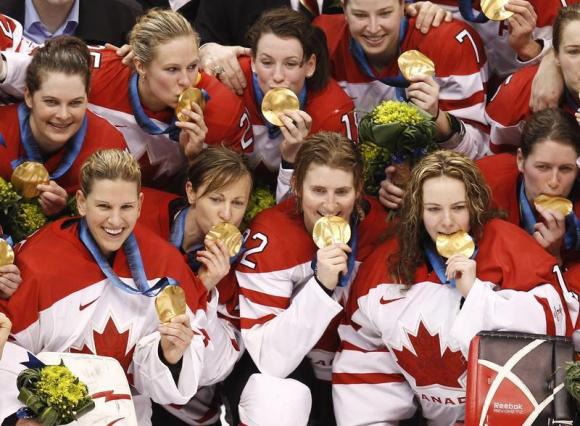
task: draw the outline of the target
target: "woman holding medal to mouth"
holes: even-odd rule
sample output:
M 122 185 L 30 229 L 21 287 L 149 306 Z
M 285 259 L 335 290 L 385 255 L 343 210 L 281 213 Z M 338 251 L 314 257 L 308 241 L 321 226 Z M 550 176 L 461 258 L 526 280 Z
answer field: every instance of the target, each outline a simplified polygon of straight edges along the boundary
M 119 361 L 136 391 L 133 397 L 140 425 L 150 424 L 150 398 L 161 404 L 185 404 L 196 392 L 201 379 L 208 342 L 205 337 L 207 290 L 184 263 L 177 250 L 151 231 L 135 225 L 140 213 L 143 195 L 140 191 L 140 170 L 136 161 L 128 152 L 117 150 L 102 150 L 95 153 L 83 164 L 80 174 L 81 189 L 76 193 L 78 208 L 82 217 L 57 220 L 38 232 L 23 245 L 16 258 L 24 280 L 17 292 L 6 302 L 0 303 L 0 310 L 6 313 L 13 323 L 12 334 L 17 344 L 34 353 L 44 351 L 90 353 L 113 357 Z M 181 300 L 166 299 L 170 293 L 182 293 Z M 0 413 L 2 418 L 13 413 Z
M 353 143 L 337 133 L 320 132 L 308 137 L 297 153 L 292 185 L 295 196 L 284 200 L 281 204 L 260 213 L 251 224 L 245 251 L 238 263 L 236 274 L 240 289 L 240 310 L 242 335 L 247 351 L 226 383 L 225 389 L 232 393 L 241 392 L 251 374 L 260 372 L 281 378 L 289 377 L 301 381 L 310 387 L 313 401 L 311 419 L 316 424 L 331 424 L 333 416 L 330 398 L 330 370 L 337 343 L 337 328 L 350 284 L 360 262 L 371 253 L 386 225 L 386 214 L 378 202 L 362 197 L 362 162 Z M 311 236 L 324 237 L 324 233 L 315 230 L 320 218 L 327 222 L 326 230 L 332 230 L 327 241 L 323 238 L 317 238 L 319 249 Z M 332 224 L 336 220 L 350 226 L 351 236 L 345 235 L 346 230 Z M 231 395 L 231 405 L 238 406 L 235 397 Z M 252 390 L 247 388 L 244 392 L 252 397 Z
M 495 152 L 514 152 L 518 148 L 523 122 L 533 113 L 530 104 L 530 99 L 533 79 L 538 71 L 538 67 L 528 67 L 517 72 L 507 78 L 497 91 L 486 107 L 486 115 L 491 127 L 491 149 Z M 554 23 L 552 39 L 556 64 L 562 74 L 564 82 L 564 93 L 559 101 L 558 106 L 566 111 L 580 123 L 580 58 L 578 54 L 580 43 L 580 2 L 570 6 L 561 8 Z
M 494 218 L 497 214 L 491 207 L 491 195 L 476 165 L 464 156 L 448 151 L 438 151 L 427 156 L 413 168 L 401 210 L 401 219 L 391 237 L 363 263 L 353 284 L 346 310 L 347 323 L 339 330 L 342 343 L 333 366 L 333 392 L 336 415 L 340 424 L 393 424 L 412 417 L 420 404 L 422 416 L 431 424 L 451 425 L 464 419 L 465 410 L 467 358 L 470 341 L 480 330 L 501 330 L 566 336 L 572 331 L 571 320 L 552 271 L 557 260 L 547 253 L 525 232 L 512 224 Z
M 49 41 L 43 46 L 37 49 L 26 71 L 26 84 L 23 103 L 13 105 L 0 106 L 0 176 L 9 182 L 17 166 L 29 161 L 42 163 L 50 178 L 37 186 L 39 203 L 44 213 L 49 216 L 57 214 L 65 208 L 69 194 L 73 194 L 78 188 L 78 179 L 80 167 L 86 158 L 99 148 L 126 149 L 122 135 L 104 119 L 87 110 L 90 82 L 90 57 L 88 48 L 79 38 L 64 36 Z
M 566 111 L 559 109 L 546 109 L 533 115 L 526 121 L 517 152 L 517 156 L 507 153 L 500 154 L 479 160 L 477 164 L 491 189 L 495 205 L 508 213 L 507 220 L 524 229 L 549 253 L 557 258 L 561 266 L 567 267 L 579 261 L 580 242 L 577 236 L 578 223 L 576 216 L 580 211 L 580 205 L 576 200 L 579 191 L 577 181 L 578 171 L 577 160 L 580 155 L 580 128 L 573 118 Z
M 242 99 L 250 115 L 255 146 L 250 161 L 252 167 L 260 166 L 267 176 L 278 172 L 279 166 L 283 171 L 285 187 L 289 185 L 290 171 L 298 150 L 308 135 L 324 130 L 338 132 L 353 140 L 357 139 L 353 102 L 329 75 L 328 53 L 322 32 L 311 24 L 304 15 L 288 8 L 279 8 L 265 12 L 250 29 L 247 36 L 252 56 L 240 58 L 240 66 L 249 85 L 243 91 Z M 285 195 L 281 189 L 279 195 Z

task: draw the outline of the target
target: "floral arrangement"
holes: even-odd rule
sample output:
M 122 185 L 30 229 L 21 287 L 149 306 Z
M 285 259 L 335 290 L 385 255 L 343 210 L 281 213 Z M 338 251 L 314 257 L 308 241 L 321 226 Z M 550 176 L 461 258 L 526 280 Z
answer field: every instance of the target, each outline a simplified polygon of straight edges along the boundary
M 248 227 L 253 218 L 261 211 L 276 205 L 276 201 L 275 196 L 266 186 L 259 185 L 254 188 L 251 195 L 246 212 L 244 216 L 243 221 L 241 226 L 242 230 Z
M 397 167 L 394 182 L 399 186 L 404 186 L 409 176 L 411 168 L 417 160 L 432 151 L 437 150 L 438 146 L 434 139 L 436 127 L 431 115 L 411 103 L 392 101 L 384 101 L 375 107 L 371 112 L 364 116 L 359 125 L 359 150 L 364 161 L 364 173 L 365 189 L 368 194 L 377 195 L 380 188 L 380 182 L 385 179 L 384 169 L 390 165 Z
M 26 238 L 42 226 L 47 223 L 47 218 L 36 200 L 27 200 L 23 198 L 16 192 L 11 183 L 0 177 L 0 225 L 4 230 L 4 232 L 12 237 L 15 243 L 20 241 Z
M 76 377 L 61 361 L 61 365 L 43 365 L 33 368 L 27 368 L 20 373 L 17 379 L 17 384 L 19 391 L 18 399 L 25 404 L 35 420 L 45 426 L 61 425 L 70 423 L 93 409 L 96 405 L 88 393 L 88 387 Z
M 568 362 L 565 367 L 566 371 L 564 382 L 565 387 L 571 396 L 578 402 L 580 402 L 580 362 Z

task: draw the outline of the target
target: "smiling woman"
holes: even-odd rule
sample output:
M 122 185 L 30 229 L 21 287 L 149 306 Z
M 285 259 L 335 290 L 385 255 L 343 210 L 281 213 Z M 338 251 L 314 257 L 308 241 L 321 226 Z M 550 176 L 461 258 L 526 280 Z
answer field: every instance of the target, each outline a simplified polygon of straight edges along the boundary
M 25 161 L 36 161 L 44 164 L 52 177 L 49 185 L 39 185 L 40 194 L 39 201 L 46 215 L 56 215 L 65 207 L 68 193 L 73 193 L 78 187 L 78 175 L 81 163 L 98 148 L 126 148 L 121 134 L 109 123 L 87 110 L 90 79 L 90 58 L 88 49 L 82 41 L 73 37 L 64 36 L 50 41 L 37 50 L 26 72 L 25 101 L 21 104 L 0 107 L 0 176 L 9 181 L 14 167 Z

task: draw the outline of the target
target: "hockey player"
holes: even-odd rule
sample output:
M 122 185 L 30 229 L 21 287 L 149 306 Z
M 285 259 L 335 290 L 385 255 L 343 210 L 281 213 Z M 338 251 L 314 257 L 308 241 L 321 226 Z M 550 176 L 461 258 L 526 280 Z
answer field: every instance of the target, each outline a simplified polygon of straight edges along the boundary
M 362 196 L 362 163 L 352 142 L 337 133 L 320 132 L 307 138 L 297 154 L 293 179 L 293 189 L 296 196 L 260 213 L 251 224 L 245 251 L 239 262 L 236 273 L 240 289 L 240 306 L 242 337 L 249 356 L 244 355 L 234 371 L 235 379 L 225 385 L 226 390 L 238 385 L 240 393 L 250 374 L 258 371 L 281 378 L 288 377 L 303 381 L 311 388 L 313 399 L 311 419 L 318 424 L 331 424 L 333 416 L 330 398 L 330 370 L 337 342 L 336 327 L 347 297 L 349 285 L 361 261 L 372 252 L 386 225 L 386 213 L 376 201 Z M 311 237 L 314 224 L 320 217 L 334 214 L 351 223 L 352 235 L 350 245 L 338 242 L 318 250 Z
M 495 152 L 515 151 L 519 143 L 524 120 L 532 113 L 529 105 L 532 82 L 538 68 L 534 66 L 520 70 L 505 80 L 489 103 L 486 108 L 486 114 L 491 127 L 491 150 Z M 553 44 L 555 57 L 563 76 L 565 85 L 564 92 L 559 106 L 567 111 L 580 122 L 580 56 L 578 52 L 580 44 L 580 3 L 560 9 L 553 28 Z
M 39 202 L 45 214 L 54 215 L 62 211 L 67 202 L 68 194 L 73 194 L 78 188 L 79 170 L 85 159 L 96 150 L 106 148 L 127 149 L 122 134 L 104 119 L 87 110 L 90 80 L 90 58 L 88 48 L 80 39 L 68 35 L 49 41 L 37 50 L 26 72 L 25 101 L 19 104 L 0 107 L 0 176 L 9 181 L 14 169 L 24 161 L 35 161 L 43 163 L 49 172 L 51 180 L 49 184 L 37 186 L 40 191 Z
M 24 280 L 17 292 L 6 302 L 2 302 L 0 308 L 13 322 L 12 336 L 17 344 L 32 352 L 81 352 L 113 357 L 119 361 L 136 391 L 134 397 L 139 425 L 151 425 L 149 399 L 161 404 L 185 404 L 196 392 L 204 367 L 205 352 L 213 345 L 206 337 L 205 328 L 210 325 L 205 314 L 207 294 L 202 284 L 189 269 L 175 248 L 149 230 L 135 226 L 141 209 L 140 173 L 138 164 L 129 153 L 117 150 L 101 150 L 89 157 L 81 169 L 81 188 L 77 193 L 77 202 L 81 218 L 62 219 L 52 223 L 38 232 L 23 245 L 16 258 Z M 179 285 L 185 293 L 187 312 L 161 324 L 155 308 L 155 295 L 168 285 Z M 13 413 L 0 413 L 1 419 Z
M 477 33 L 463 22 L 443 22 L 439 27 L 431 28 L 425 35 L 416 29 L 414 19 L 407 20 L 404 16 L 404 0 L 346 0 L 344 4 L 345 15 L 320 16 L 313 22 L 322 28 L 326 34 L 332 67 L 332 75 L 352 98 L 358 113 L 366 113 L 383 100 L 406 98 L 433 116 L 437 126 L 437 139 L 442 147 L 464 153 L 472 158 L 479 158 L 487 153 L 489 139 L 484 115 L 486 74 L 485 70 L 486 56 Z M 406 83 L 398 71 L 397 58 L 403 51 L 417 49 L 435 63 L 435 77 L 415 77 L 404 90 Z
M 347 322 L 340 326 L 341 347 L 333 366 L 333 394 L 337 420 L 343 425 L 384 424 L 393 425 L 412 416 L 420 404 L 422 415 L 430 425 L 451 425 L 464 419 L 468 346 L 475 334 L 482 330 L 506 330 L 534 333 L 566 335 L 572 332 L 572 323 L 552 271 L 557 260 L 547 253 L 525 232 L 512 224 L 493 218 L 494 212 L 490 209 L 491 195 L 474 163 L 462 155 L 448 151 L 439 151 L 427 156 L 413 169 L 403 203 L 400 223 L 395 233 L 363 263 L 353 285 L 346 310 Z M 460 231 L 468 232 L 476 242 L 473 254 L 465 253 L 449 254 L 446 260 L 435 249 L 435 242 L 441 234 L 448 235 Z

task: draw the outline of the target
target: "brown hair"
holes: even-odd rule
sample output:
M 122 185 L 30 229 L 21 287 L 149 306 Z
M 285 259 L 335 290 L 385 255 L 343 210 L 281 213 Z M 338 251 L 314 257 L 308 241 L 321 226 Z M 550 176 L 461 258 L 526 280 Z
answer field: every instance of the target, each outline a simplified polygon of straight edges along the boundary
M 520 147 L 524 158 L 527 158 L 532 151 L 535 145 L 543 142 L 547 140 L 551 140 L 573 148 L 578 155 L 580 155 L 580 127 L 573 116 L 566 112 L 558 108 L 552 108 L 543 110 L 534 114 L 527 119 L 522 133 Z
M 580 20 L 580 3 L 576 3 L 567 7 L 562 7 L 559 11 L 557 16 L 554 22 L 552 36 L 553 34 L 553 46 L 556 52 L 559 52 L 560 47 L 561 43 L 561 39 L 563 31 L 566 25 L 571 22 L 576 20 Z
M 49 40 L 41 47 L 36 50 L 26 71 L 25 84 L 31 96 L 41 87 L 43 80 L 48 73 L 63 73 L 67 75 L 77 75 L 81 77 L 84 83 L 86 93 L 88 93 L 90 85 L 90 54 L 86 45 L 83 41 L 76 37 L 64 35 Z
M 81 167 L 80 174 L 80 188 L 84 195 L 88 196 L 92 189 L 92 186 L 95 180 L 121 180 L 136 183 L 139 192 L 141 184 L 141 173 L 139 164 L 131 154 L 126 151 L 115 149 L 107 149 L 105 150 L 99 150 L 95 152 L 85 160 Z
M 341 134 L 333 132 L 318 132 L 307 137 L 297 152 L 292 180 L 292 185 L 297 201 L 297 206 L 301 211 L 302 205 L 302 194 L 304 182 L 309 169 L 312 164 L 323 165 L 328 167 L 342 170 L 353 174 L 354 189 L 358 194 L 362 194 L 363 182 L 363 161 L 354 143 L 350 140 Z
M 473 161 L 463 155 L 451 151 L 441 150 L 430 154 L 423 158 L 413 169 L 404 196 L 400 213 L 400 220 L 392 234 L 397 236 L 399 244 L 399 252 L 390 256 L 388 260 L 389 266 L 394 279 L 408 285 L 413 284 L 415 272 L 418 266 L 424 262 L 422 245 L 425 238 L 429 238 L 423 223 L 423 184 L 429 179 L 444 176 L 464 182 L 466 192 L 466 201 L 470 219 L 470 234 L 476 239 L 480 238 L 484 224 L 492 218 L 500 215 L 497 211 L 491 209 L 491 192 L 479 170 Z
M 298 40 L 302 47 L 303 51 L 302 65 L 314 54 L 316 58 L 316 65 L 314 74 L 306 79 L 306 83 L 309 89 L 315 91 L 323 89 L 328 83 L 330 76 L 330 70 L 329 55 L 324 32 L 319 28 L 312 25 L 308 19 L 304 15 L 289 8 L 284 7 L 270 10 L 262 14 L 249 30 L 246 37 L 254 59 L 257 52 L 258 43 L 264 34 L 272 34 L 282 38 L 292 38 Z
M 153 61 L 157 48 L 162 44 L 180 37 L 193 37 L 197 46 L 199 46 L 199 36 L 193 29 L 189 21 L 179 13 L 169 9 L 153 8 L 139 18 L 137 22 L 132 29 L 129 36 L 129 43 L 137 59 L 144 64 L 148 64 Z
M 247 176 L 252 184 L 252 174 L 244 158 L 240 155 L 224 147 L 209 147 L 205 149 L 191 161 L 188 170 L 188 180 L 191 184 L 194 191 L 196 191 L 203 185 L 207 183 L 207 187 L 201 196 L 211 193 L 229 185 Z

